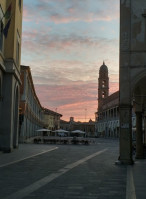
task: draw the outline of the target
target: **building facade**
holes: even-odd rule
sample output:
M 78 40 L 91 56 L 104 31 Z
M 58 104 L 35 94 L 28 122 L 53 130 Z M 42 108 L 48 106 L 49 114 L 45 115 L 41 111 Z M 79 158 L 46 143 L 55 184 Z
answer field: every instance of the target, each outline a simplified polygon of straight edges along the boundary
M 21 81 L 20 78 L 20 71 L 21 49 L 22 25 L 23 0 L 11 0 L 3 1 L 5 0 L 0 0 L 0 150 L 7 152 L 11 152 L 13 149 L 18 147 L 18 135 L 19 127 L 18 129 L 19 105 L 19 94 Z
M 42 135 L 42 132 L 38 132 L 37 130 L 44 127 L 45 126 L 44 117 L 44 108 L 42 107 L 38 98 L 35 91 L 31 74 L 31 71 L 29 66 L 21 66 L 21 81 L 22 83 L 20 91 L 20 98 L 19 117 L 19 140 L 20 142 L 24 142 L 29 138 L 37 136 Z
M 60 123 L 61 129 L 63 129 L 69 131 L 80 130 L 86 132 L 86 136 L 90 137 L 94 137 L 96 136 L 95 131 L 95 122 L 90 119 L 89 122 L 75 122 L 73 117 L 70 117 L 70 121 L 67 121 L 61 120 L 61 125 Z
M 119 91 L 117 91 L 114 93 L 110 95 L 109 94 L 109 84 L 108 67 L 107 67 L 104 62 L 103 64 L 100 68 L 99 72 L 98 87 L 98 110 L 96 113 L 96 122 L 95 127 L 96 135 L 99 137 L 111 137 L 115 138 L 119 137 L 120 134 L 119 129 L 120 126 L 119 121 Z M 134 110 L 132 113 L 132 126 L 133 138 L 135 138 L 135 128 L 136 120 Z
M 120 3 L 120 161 L 125 164 L 133 164 L 132 153 L 132 121 L 131 117 L 132 113 L 132 108 L 133 106 L 136 114 L 136 158 L 144 158 L 144 147 L 146 144 L 146 93 L 145 85 L 146 79 L 146 58 L 145 54 L 146 50 L 146 0 L 121 0 Z M 143 133 L 142 124 L 144 122 L 144 131 Z
M 95 130 L 98 137 L 118 137 L 119 135 L 119 91 L 116 92 L 111 95 L 109 95 L 109 79 L 108 68 L 105 64 L 104 61 L 99 70 L 98 87 L 98 110 L 96 114 L 96 119 Z
M 44 109 L 44 121 L 45 125 L 44 127 L 52 131 L 60 129 L 60 119 L 62 116 L 62 115 L 49 109 L 45 108 Z

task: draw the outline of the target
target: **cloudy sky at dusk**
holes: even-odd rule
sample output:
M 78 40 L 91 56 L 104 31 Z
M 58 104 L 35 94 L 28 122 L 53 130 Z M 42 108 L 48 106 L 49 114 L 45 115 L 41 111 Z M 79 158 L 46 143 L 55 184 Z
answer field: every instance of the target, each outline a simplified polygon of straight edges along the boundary
M 22 59 L 21 64 L 30 66 L 36 92 L 41 103 L 45 107 L 63 114 L 62 119 L 69 120 L 70 115 L 74 117 L 76 121 L 83 121 L 95 118 L 94 114 L 97 110 L 98 76 L 99 68 L 102 64 L 104 60 L 109 69 L 110 85 L 110 94 L 119 89 L 118 88 L 119 56 L 119 1 L 115 0 L 34 0 L 24 0 L 23 23 L 22 48 Z

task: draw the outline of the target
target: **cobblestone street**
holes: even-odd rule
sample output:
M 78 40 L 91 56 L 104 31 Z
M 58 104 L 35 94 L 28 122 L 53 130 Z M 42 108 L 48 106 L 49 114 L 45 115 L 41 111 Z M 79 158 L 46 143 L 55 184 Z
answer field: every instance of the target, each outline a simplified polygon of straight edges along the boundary
M 18 199 L 22 198 L 29 199 L 79 199 L 77 198 L 86 199 L 125 199 L 127 194 L 126 190 L 127 176 L 127 166 L 114 164 L 118 157 L 118 140 L 97 139 L 96 144 L 86 145 L 41 145 L 26 144 L 20 145 L 19 149 L 10 154 L 0 154 L 0 185 L 1 189 L 0 196 L 1 199 Z M 141 197 L 137 199 L 145 199 Z

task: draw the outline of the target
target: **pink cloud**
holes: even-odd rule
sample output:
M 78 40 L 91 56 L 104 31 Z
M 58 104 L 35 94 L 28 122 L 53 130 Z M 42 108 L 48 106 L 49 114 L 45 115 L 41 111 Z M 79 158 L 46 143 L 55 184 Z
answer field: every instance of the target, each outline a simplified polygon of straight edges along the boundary
M 46 107 L 55 110 L 57 107 L 58 112 L 62 114 L 64 119 L 69 120 L 69 117 L 73 116 L 79 119 L 80 117 L 80 120 L 84 116 L 82 116 L 85 109 L 85 107 L 88 111 L 88 116 L 89 120 L 90 118 L 94 119 L 94 112 L 96 112 L 97 102 L 96 100 L 97 96 L 97 89 L 96 84 L 85 83 L 81 84 L 81 82 L 77 83 L 76 82 L 76 86 L 72 81 L 72 85 L 57 86 L 41 85 L 35 85 L 36 92 L 38 96 L 42 105 Z
M 86 57 L 86 59 L 95 56 L 94 60 L 97 55 L 96 51 L 99 49 L 98 54 L 102 55 L 106 53 L 107 51 L 109 56 L 110 54 L 110 59 L 115 59 L 115 53 L 116 53 L 118 57 L 118 39 L 114 39 L 96 38 L 92 38 L 85 36 L 70 35 L 65 37 L 63 36 L 59 36 L 48 33 L 52 30 L 48 28 L 46 28 L 46 30 L 42 29 L 38 31 L 34 30 L 30 31 L 32 32 L 23 31 L 22 44 L 22 49 L 24 53 L 29 51 L 35 53 L 36 51 L 36 56 L 41 50 L 42 54 L 40 55 L 46 56 L 50 55 L 54 57 L 54 56 L 62 53 L 62 57 L 66 56 L 73 55 L 77 57 L 80 55 L 80 56 L 82 60 L 84 55 L 84 60 Z
M 85 120 L 85 109 L 87 109 L 87 119 L 94 119 L 94 113 L 97 109 L 98 78 L 99 68 L 106 56 L 106 62 L 109 66 L 110 82 L 110 94 L 118 90 L 118 77 L 117 73 L 118 63 L 118 39 L 109 39 L 97 37 L 92 37 L 82 34 L 79 36 L 75 31 L 71 33 L 65 34 L 65 32 L 60 32 L 58 33 L 59 27 L 67 26 L 66 23 L 82 21 L 86 22 L 99 21 L 110 21 L 118 18 L 119 15 L 117 7 L 116 10 L 113 2 L 116 0 L 98 0 L 99 3 L 108 5 L 109 9 L 105 9 L 103 5 L 101 11 L 97 6 L 96 10 L 90 11 L 88 6 L 92 0 L 86 1 L 79 0 L 75 1 L 57 0 L 35 0 L 36 5 L 33 8 L 31 4 L 25 5 L 23 14 L 26 27 L 24 25 L 22 48 L 23 64 L 31 66 L 34 83 L 38 97 L 42 105 L 55 111 L 56 108 L 63 115 L 63 119 L 69 120 L 69 116 L 74 116 L 76 120 Z M 35 24 L 41 22 L 37 29 Z M 32 25 L 30 29 L 27 28 Z
M 70 117 L 74 117 L 75 121 L 80 121 L 85 122 L 86 120 L 86 122 L 90 120 L 91 118 L 94 122 L 95 118 L 95 113 L 97 110 L 97 101 L 95 100 L 92 101 L 80 102 L 72 104 L 70 104 L 62 106 L 59 107 L 58 111 L 66 113 L 64 114 L 62 119 L 66 120 L 67 121 L 68 121 Z M 92 103 L 92 107 L 91 105 Z
M 25 5 L 23 8 L 23 21 L 28 22 L 32 21 L 32 19 L 34 16 L 34 11 L 33 13 L 31 12 L 30 11 Z
M 57 24 L 62 23 L 67 23 L 81 21 L 89 22 L 98 21 L 109 21 L 113 20 L 112 16 L 94 16 L 93 13 L 91 13 L 87 15 L 86 18 L 79 16 L 68 16 L 66 17 L 58 15 L 53 15 L 50 17 L 51 21 L 52 21 Z
M 36 21 L 37 19 L 38 22 L 43 21 L 50 20 L 55 23 L 67 23 L 79 21 L 91 22 L 94 21 L 111 21 L 111 20 L 119 18 L 119 10 L 118 6 L 119 4 L 114 2 L 114 0 L 103 2 L 102 4 L 99 2 L 95 3 L 93 0 L 93 3 L 90 1 L 69 1 L 71 2 L 64 0 L 58 1 L 60 0 L 54 0 L 52 5 L 52 1 L 46 0 L 48 1 L 40 0 L 39 0 L 37 4 L 33 7 L 29 5 L 25 6 L 25 10 L 27 9 L 27 16 L 25 11 L 24 16 L 24 20 L 26 21 L 33 20 L 31 21 Z M 91 4 L 93 4 L 94 5 L 92 7 Z M 39 18 L 38 16 L 37 18 L 38 14 L 39 12 Z
M 119 83 L 117 82 L 110 82 L 109 86 L 110 88 L 110 92 L 109 93 L 111 94 L 119 90 Z
M 61 119 L 68 120 L 71 116 L 75 118 L 75 120 L 85 121 L 85 109 L 87 110 L 86 113 L 86 119 L 88 120 L 91 118 L 93 121 L 95 117 L 94 114 L 97 110 L 98 103 L 97 101 L 98 95 L 97 97 L 98 89 L 97 85 L 96 83 L 84 82 L 75 82 L 70 82 L 70 85 L 53 85 L 45 85 L 39 84 L 41 85 L 35 84 L 35 86 L 36 92 L 41 103 L 43 107 L 44 106 L 55 111 L 56 107 L 59 113 L 63 114 L 63 118 Z M 119 89 L 119 87 L 118 83 L 116 83 L 110 82 L 110 94 L 111 94 Z

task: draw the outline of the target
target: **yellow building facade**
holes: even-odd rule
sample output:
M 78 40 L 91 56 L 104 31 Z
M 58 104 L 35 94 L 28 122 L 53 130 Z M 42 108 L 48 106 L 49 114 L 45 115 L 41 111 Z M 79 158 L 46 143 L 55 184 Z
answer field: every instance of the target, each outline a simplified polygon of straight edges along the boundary
M 21 51 L 22 25 L 23 1 L 24 0 L 0 0 L 0 150 L 7 152 L 9 152 L 18 147 L 18 126 L 19 104 L 19 93 L 21 81 L 20 78 L 20 73 Z
M 45 110 L 44 115 L 44 119 L 45 127 L 50 130 L 53 130 L 54 128 L 54 116 L 47 113 L 46 112 Z
M 62 114 L 58 113 L 46 108 L 44 108 L 44 121 L 45 125 L 44 127 L 52 131 L 52 130 L 56 130 L 60 128 L 60 119 L 62 116 Z

